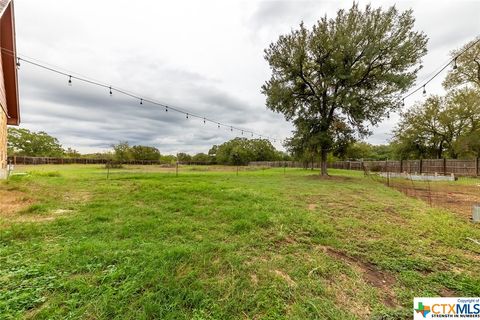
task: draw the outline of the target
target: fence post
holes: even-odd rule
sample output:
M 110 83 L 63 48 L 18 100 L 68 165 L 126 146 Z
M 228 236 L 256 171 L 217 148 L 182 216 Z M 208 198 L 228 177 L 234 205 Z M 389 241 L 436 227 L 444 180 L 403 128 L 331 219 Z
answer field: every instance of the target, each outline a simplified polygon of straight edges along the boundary
M 421 158 L 419 161 L 419 173 L 422 174 L 423 163 L 423 159 Z
M 480 175 L 479 168 L 479 164 L 480 158 L 478 157 L 477 156 L 475 163 L 475 168 L 476 176 L 479 176 Z
M 401 159 L 400 162 L 400 173 L 403 173 L 403 159 Z
M 447 160 L 444 156 L 443 161 L 443 174 L 446 175 L 447 175 Z

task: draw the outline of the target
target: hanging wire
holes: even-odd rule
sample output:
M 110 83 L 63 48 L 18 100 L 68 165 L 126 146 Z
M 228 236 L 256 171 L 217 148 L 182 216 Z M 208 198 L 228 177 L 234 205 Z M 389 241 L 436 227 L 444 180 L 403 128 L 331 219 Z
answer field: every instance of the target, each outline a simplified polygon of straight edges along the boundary
M 164 107 L 166 113 L 170 109 L 176 112 L 185 114 L 187 118 L 192 117 L 200 118 L 205 120 L 205 122 L 217 123 L 219 127 L 221 126 L 230 127 L 231 131 L 237 130 L 236 131 L 240 132 L 244 129 L 224 124 L 206 117 L 190 113 L 179 108 L 170 106 L 156 101 L 152 99 L 143 98 L 136 94 L 130 92 L 126 90 L 104 84 L 96 80 L 91 79 L 84 76 L 78 76 L 73 72 L 69 73 L 59 70 L 55 67 L 48 66 L 44 63 L 35 62 L 36 59 L 30 58 L 28 59 L 17 57 L 18 61 L 18 64 L 20 64 L 20 60 L 29 64 L 43 69 L 48 71 L 62 75 L 67 76 L 72 79 L 108 89 L 110 96 L 113 96 L 113 92 L 114 90 L 119 93 L 136 99 L 141 100 L 141 105 L 144 102 L 148 102 L 153 105 Z M 16 55 L 12 51 L 1 47 L 2 50 L 11 55 Z
M 424 95 L 426 93 L 425 86 L 434 79 L 453 62 L 453 68 L 454 70 L 458 68 L 456 59 L 480 42 L 480 36 L 478 39 L 452 59 L 448 60 L 448 62 L 429 78 L 424 84 L 419 86 L 408 94 L 402 97 L 402 106 L 405 106 L 405 100 L 423 88 Z M 19 69 L 21 60 L 32 65 L 60 74 L 69 76 L 66 72 L 60 71 L 58 67 L 50 67 L 48 63 L 41 62 L 37 59 L 29 57 L 26 60 L 24 54 L 22 58 L 17 56 L 15 52 L 6 48 L 1 48 L 1 50 L 17 58 L 17 66 Z M 112 96 L 112 86 L 109 87 L 95 80 L 92 80 L 85 76 L 72 76 L 74 79 L 85 82 L 90 84 L 108 88 L 110 89 L 110 93 Z M 155 105 L 164 106 L 166 113 L 169 108 L 175 111 L 186 114 L 186 112 L 178 108 L 168 107 L 165 104 L 159 103 L 149 99 L 148 101 Z M 137 98 L 139 98 L 138 96 L 125 90 L 121 89 L 115 88 L 116 91 L 125 95 Z M 212 122 L 216 122 L 206 117 L 206 121 Z M 198 117 L 196 114 L 191 116 Z M 240 130 L 242 129 L 235 128 L 235 130 Z M 257 136 L 261 137 L 263 136 L 259 135 Z
M 464 54 L 466 52 L 479 43 L 480 43 L 480 36 L 479 38 L 461 52 L 458 54 L 453 58 L 448 60 L 449 61 L 445 64 L 435 73 L 424 83 L 406 95 L 401 98 L 404 100 L 411 96 L 422 89 L 423 89 L 424 94 L 426 94 L 425 86 L 427 85 L 449 66 L 450 66 L 453 61 L 454 65 L 453 68 L 456 69 L 456 62 L 457 58 Z

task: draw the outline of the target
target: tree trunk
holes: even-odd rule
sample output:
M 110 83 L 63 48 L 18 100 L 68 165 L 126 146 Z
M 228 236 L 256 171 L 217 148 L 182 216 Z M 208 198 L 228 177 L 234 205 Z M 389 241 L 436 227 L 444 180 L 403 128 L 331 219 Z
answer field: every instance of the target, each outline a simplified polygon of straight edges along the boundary
M 322 176 L 326 176 L 328 175 L 327 168 L 327 156 L 328 152 L 327 149 L 322 149 L 321 152 L 321 174 Z

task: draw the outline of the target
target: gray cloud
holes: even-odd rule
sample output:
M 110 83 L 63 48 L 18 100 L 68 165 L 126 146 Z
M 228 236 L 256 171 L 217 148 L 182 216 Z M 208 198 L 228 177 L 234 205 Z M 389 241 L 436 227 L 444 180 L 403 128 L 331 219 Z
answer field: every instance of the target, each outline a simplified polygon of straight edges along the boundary
M 269 69 L 263 58 L 263 49 L 280 35 L 289 31 L 303 21 L 309 26 L 326 14 L 331 17 L 337 9 L 350 7 L 352 2 L 322 1 L 265 1 L 243 2 L 194 1 L 156 2 L 140 0 L 136 4 L 136 13 L 131 15 L 131 2 L 126 0 L 84 1 L 67 0 L 61 1 L 47 0 L 40 2 L 16 0 L 17 45 L 20 54 L 35 58 L 66 70 L 74 71 L 120 88 L 125 88 L 142 96 L 229 124 L 273 136 L 288 137 L 293 127 L 282 116 L 266 109 L 259 87 L 269 76 Z M 212 144 L 219 144 L 240 134 L 202 121 L 154 106 L 116 93 L 110 98 L 107 90 L 91 86 L 74 80 L 72 87 L 67 86 L 67 78 L 49 73 L 24 63 L 20 70 L 20 92 L 23 127 L 45 131 L 59 138 L 63 144 L 87 152 L 102 150 L 119 140 L 126 140 L 133 144 L 144 144 L 158 147 L 162 153 L 189 152 L 206 152 Z M 417 27 L 431 38 L 429 55 L 425 58 L 421 78 L 430 73 L 448 58 L 449 51 L 461 45 L 475 36 L 480 28 L 478 16 L 480 2 L 470 1 L 442 2 L 435 1 L 410 2 L 402 1 L 397 6 L 403 10 L 412 7 L 417 18 Z M 376 143 L 384 143 L 398 118 L 394 116 L 377 127 L 369 141 Z M 429 85 L 428 92 L 442 92 L 441 79 Z M 390 6 L 394 1 L 374 1 L 373 5 Z M 409 106 L 420 96 L 408 100 Z M 95 13 L 88 9 L 95 5 Z

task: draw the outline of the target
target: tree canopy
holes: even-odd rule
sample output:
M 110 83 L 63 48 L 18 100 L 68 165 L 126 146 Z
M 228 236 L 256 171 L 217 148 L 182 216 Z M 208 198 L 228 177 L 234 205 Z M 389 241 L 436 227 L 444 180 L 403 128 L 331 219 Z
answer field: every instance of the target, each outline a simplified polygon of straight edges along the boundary
M 237 165 L 245 165 L 252 161 L 267 161 L 280 160 L 281 155 L 273 146 L 268 139 L 263 139 L 235 138 L 218 146 L 214 146 L 210 149 L 209 154 L 215 154 L 216 162 L 220 164 Z
M 425 102 L 417 104 L 402 114 L 402 119 L 394 131 L 394 137 L 393 141 L 396 146 L 396 152 L 403 158 L 440 158 L 446 156 L 452 158 L 480 155 L 480 150 L 477 138 L 480 137 L 480 94 L 478 90 L 467 88 L 450 91 L 445 97 L 434 95 L 427 98 Z
M 158 149 L 154 147 L 149 146 L 137 145 L 132 146 L 126 141 L 120 141 L 119 143 L 112 145 L 114 153 L 114 160 L 118 162 L 124 162 L 132 160 L 160 160 L 161 155 Z
M 131 147 L 130 151 L 133 159 L 136 160 L 159 160 L 161 155 L 158 149 L 154 147 L 148 146 L 136 145 Z
M 348 145 L 343 154 L 339 154 L 340 158 L 347 160 L 361 160 L 359 159 L 368 160 L 381 160 L 394 159 L 393 149 L 391 145 L 373 145 L 369 143 L 363 142 L 355 142 L 355 143 Z
M 64 155 L 64 151 L 57 138 L 51 136 L 45 132 L 42 131 L 38 132 L 33 132 L 27 129 L 21 128 L 16 128 L 8 127 L 7 149 L 8 148 L 7 152 L 11 155 L 31 156 L 48 157 L 60 157 Z
M 196 153 L 192 158 L 192 162 L 199 163 L 210 163 L 214 161 L 214 157 L 211 156 L 204 153 Z
M 345 141 L 351 140 L 354 134 L 365 136 L 370 133 L 368 126 L 378 124 L 390 111 L 399 108 L 401 95 L 412 85 L 420 68 L 418 64 L 422 56 L 426 54 L 427 39 L 424 33 L 413 31 L 414 21 L 411 9 L 401 13 L 394 7 L 384 10 L 367 6 L 363 11 L 359 9 L 358 4 L 354 4 L 350 10 L 339 10 L 334 19 L 322 18 L 309 30 L 301 23 L 299 29 L 282 36 L 265 50 L 265 58 L 268 62 L 272 71 L 271 78 L 262 87 L 262 91 L 267 97 L 267 107 L 273 110 L 284 114 L 285 118 L 292 121 L 296 128 L 295 134 L 290 143 L 300 143 L 296 148 L 315 154 L 320 153 L 322 162 L 322 174 L 326 174 L 326 165 L 327 153 Z

